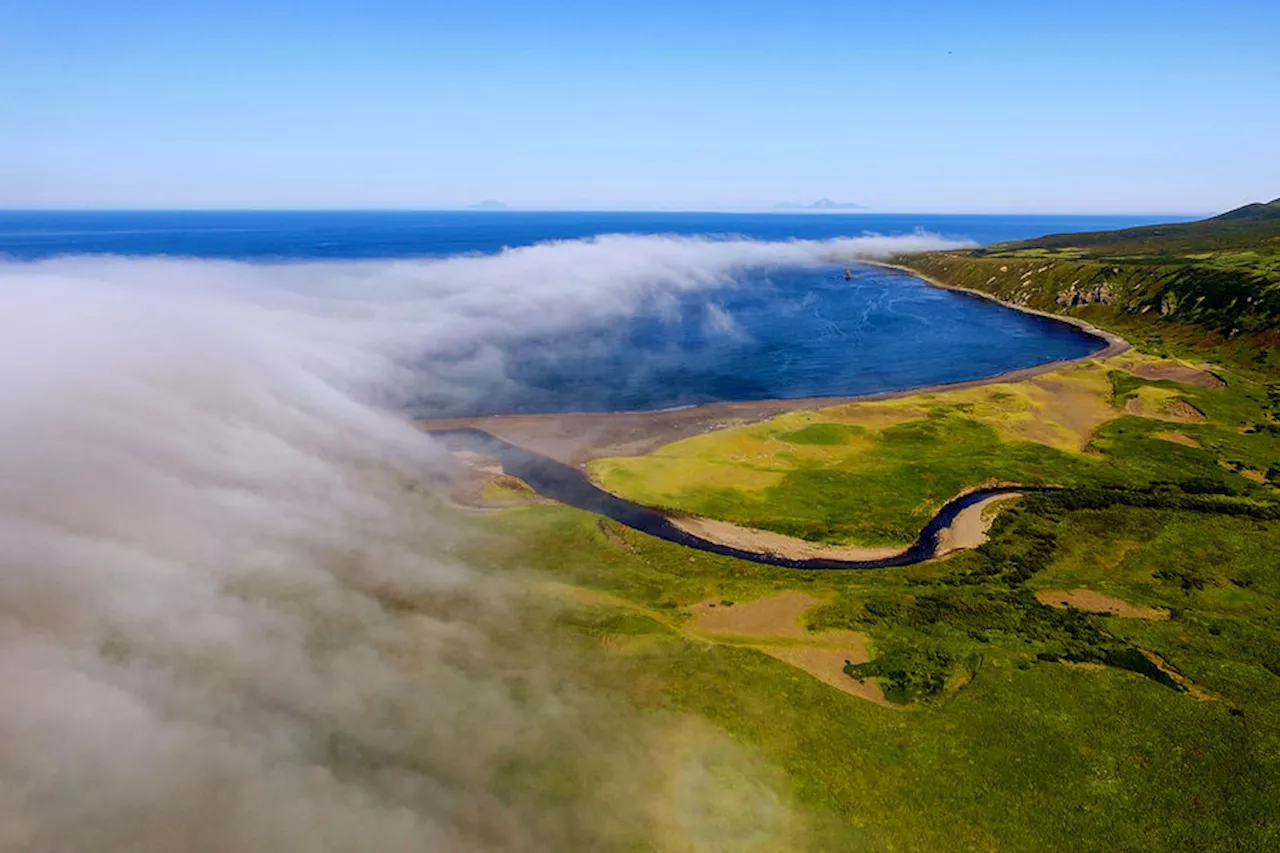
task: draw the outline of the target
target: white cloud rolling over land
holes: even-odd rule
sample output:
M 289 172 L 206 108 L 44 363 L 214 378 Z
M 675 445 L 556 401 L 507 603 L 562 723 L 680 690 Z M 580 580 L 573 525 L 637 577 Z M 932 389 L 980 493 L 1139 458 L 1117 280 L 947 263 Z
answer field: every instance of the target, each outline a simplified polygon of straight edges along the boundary
M 811 263 L 951 245 L 933 236 L 814 243 L 613 236 L 438 260 L 257 264 L 166 258 L 74 257 L 0 264 L 0 677 L 6 687 L 0 726 L 0 851 L 497 851 L 580 849 L 658 820 L 651 800 L 664 790 L 661 744 L 635 712 L 565 685 L 537 638 L 511 636 L 525 609 L 526 581 L 454 558 L 455 527 L 430 486 L 448 458 L 400 413 L 414 395 L 442 384 L 483 389 L 503 372 L 491 342 L 529 331 L 629 313 L 644 301 L 683 290 L 726 286 L 744 266 Z M 516 756 L 536 761 L 561 752 L 576 756 L 599 783 L 558 804 L 494 781 Z M 708 733 L 683 765 L 751 760 Z M 676 810 L 685 836 L 703 816 L 692 807 Z

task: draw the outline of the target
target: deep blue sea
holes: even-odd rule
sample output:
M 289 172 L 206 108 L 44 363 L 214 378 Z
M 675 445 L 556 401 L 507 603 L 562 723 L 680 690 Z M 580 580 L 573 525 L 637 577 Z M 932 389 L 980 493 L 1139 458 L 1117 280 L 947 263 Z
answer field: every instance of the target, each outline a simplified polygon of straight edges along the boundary
M 421 415 L 570 411 L 650 410 L 716 401 L 857 395 L 974 379 L 1088 353 L 1098 342 L 1074 328 L 954 292 L 929 287 L 915 277 L 868 265 L 853 265 L 853 278 L 846 281 L 843 266 L 762 267 L 735 271 L 733 285 L 678 291 L 674 299 L 644 304 L 624 316 L 560 323 L 482 343 L 499 351 L 500 377 L 480 376 L 472 390 L 446 381 L 425 392 L 414 408 Z M 13 264 L 70 254 L 159 255 L 255 262 L 393 259 L 498 253 L 504 248 L 617 233 L 736 236 L 765 241 L 927 233 L 985 243 L 1070 231 L 1112 229 L 1186 217 L 951 215 L 494 212 L 0 212 L 0 259 Z M 546 310 L 573 316 L 572 306 L 547 305 Z
M 0 211 L 0 257 L 35 259 L 70 253 L 170 255 L 241 260 L 398 258 L 493 252 L 508 247 L 612 233 L 705 235 L 738 235 L 761 240 L 822 239 L 871 233 L 895 235 L 921 230 L 944 236 L 966 238 L 983 244 L 1065 232 L 1113 229 L 1193 218 L 1173 216 L 957 215 L 848 213 L 563 212 L 478 211 Z

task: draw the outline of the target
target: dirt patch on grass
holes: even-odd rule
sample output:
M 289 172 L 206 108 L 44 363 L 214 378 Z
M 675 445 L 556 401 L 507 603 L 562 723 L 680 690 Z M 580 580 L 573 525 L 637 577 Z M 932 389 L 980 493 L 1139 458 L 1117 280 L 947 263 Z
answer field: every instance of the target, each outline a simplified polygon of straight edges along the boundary
M 822 599 L 802 592 L 791 591 L 743 603 L 730 603 L 720 600 L 707 600 L 689 608 L 696 617 L 686 625 L 690 634 L 742 640 L 741 643 L 804 671 L 824 683 L 856 697 L 888 707 L 896 707 L 886 700 L 879 686 L 874 681 L 853 679 L 843 671 L 847 663 L 863 663 L 870 660 L 869 640 L 863 633 L 848 631 L 809 632 L 801 623 L 802 614 L 822 603 Z
M 1208 419 L 1201 411 L 1187 401 L 1174 398 L 1156 399 L 1155 395 L 1140 393 L 1126 401 L 1124 410 L 1128 414 L 1140 417 L 1185 423 L 1203 423 Z
M 743 603 L 725 603 L 717 599 L 707 600 L 689 608 L 695 617 L 689 626 L 692 630 L 703 633 L 735 636 L 802 639 L 812 636 L 800 623 L 800 617 L 807 611 L 823 603 L 820 598 L 801 592 L 791 591 Z
M 1028 383 L 1029 387 L 1039 389 L 1043 394 L 1031 394 L 1034 416 L 1019 425 L 1020 430 L 1027 438 L 1064 449 L 1080 451 L 1087 446 L 1098 426 L 1116 416 L 1108 400 L 1109 388 L 1103 368 L 1091 364 L 1040 376 Z M 1061 435 L 1055 434 L 1054 427 L 1065 431 L 1070 440 L 1064 443 Z
M 1143 361 L 1135 364 L 1128 368 L 1132 374 L 1141 378 L 1157 381 L 1166 380 L 1201 388 L 1218 389 L 1226 387 L 1226 383 L 1221 379 L 1209 371 L 1175 362 L 1162 362 L 1156 363 Z
M 1196 440 L 1178 432 L 1162 432 L 1160 433 L 1154 433 L 1153 437 L 1181 445 L 1198 449 L 1202 449 L 1202 445 Z
M 1186 422 L 1199 423 L 1207 422 L 1207 417 L 1195 406 L 1184 400 L 1174 400 L 1167 401 L 1161 412 L 1172 419 Z
M 1036 598 L 1045 605 L 1060 609 L 1068 608 L 1129 618 L 1156 620 L 1168 619 L 1170 614 L 1168 610 L 1134 605 L 1117 598 L 1111 597 L 1089 589 L 1080 588 L 1072 590 L 1040 590 L 1036 592 Z
M 759 647 L 762 652 L 802 670 L 826 684 L 856 697 L 887 707 L 903 708 L 888 702 L 876 681 L 854 679 L 843 670 L 847 663 L 863 663 L 869 659 L 864 642 L 847 646 L 809 645 L 766 646 Z
M 836 546 L 813 542 L 773 532 L 738 525 L 728 522 L 693 516 L 672 516 L 671 521 L 679 528 L 706 540 L 753 552 L 770 554 L 790 559 L 872 560 L 895 556 L 904 552 L 907 546 L 893 547 Z
M 941 556 L 952 553 L 958 550 L 975 548 L 987 541 L 989 530 L 998 512 L 1000 503 L 1021 497 L 1021 492 L 992 496 L 961 511 L 949 526 L 940 531 L 936 556 Z

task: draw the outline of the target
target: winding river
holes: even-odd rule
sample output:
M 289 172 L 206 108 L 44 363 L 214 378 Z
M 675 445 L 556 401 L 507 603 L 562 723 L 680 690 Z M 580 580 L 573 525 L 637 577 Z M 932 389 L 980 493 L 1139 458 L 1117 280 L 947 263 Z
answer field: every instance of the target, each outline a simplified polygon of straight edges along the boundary
M 870 560 L 848 560 L 828 558 L 794 559 L 770 553 L 741 549 L 699 537 L 679 527 L 663 512 L 622 498 L 600 488 L 578 469 L 506 441 L 480 429 L 464 428 L 428 431 L 452 450 L 467 450 L 496 459 L 507 473 L 524 481 L 539 494 L 571 506 L 606 517 L 638 531 L 697 550 L 766 565 L 805 570 L 851 570 L 909 566 L 927 561 L 937 556 L 940 532 L 949 526 L 963 510 L 992 497 L 1038 490 L 1025 487 L 999 487 L 983 489 L 955 498 L 940 508 L 908 549 L 896 555 Z

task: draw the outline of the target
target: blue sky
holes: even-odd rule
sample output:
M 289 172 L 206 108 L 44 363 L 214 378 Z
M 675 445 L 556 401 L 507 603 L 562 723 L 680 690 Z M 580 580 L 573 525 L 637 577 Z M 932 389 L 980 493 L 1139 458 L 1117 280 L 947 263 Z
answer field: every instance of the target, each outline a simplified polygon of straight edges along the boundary
M 924 2 L 655 0 L 608 2 L 271 2 L 1 0 L 0 16 L 0 207 L 457 207 L 494 197 L 520 207 L 753 209 L 825 196 L 886 211 L 1201 212 L 1280 195 L 1280 1 Z

